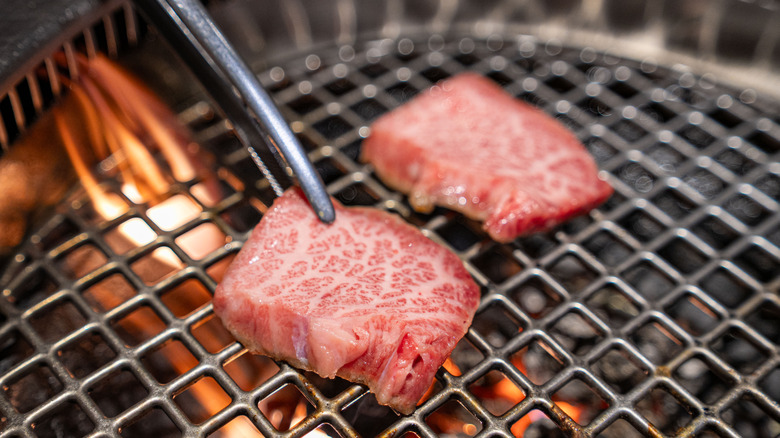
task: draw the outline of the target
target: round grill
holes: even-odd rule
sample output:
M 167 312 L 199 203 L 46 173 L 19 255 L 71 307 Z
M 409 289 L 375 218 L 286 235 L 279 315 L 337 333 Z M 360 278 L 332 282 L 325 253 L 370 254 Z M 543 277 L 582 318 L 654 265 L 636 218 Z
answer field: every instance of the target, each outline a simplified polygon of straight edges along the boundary
M 408 418 L 379 405 L 364 388 L 339 379 L 327 380 L 249 353 L 229 336 L 211 310 L 210 297 L 222 273 L 275 195 L 223 121 L 202 116 L 191 123 L 199 140 L 219 158 L 215 167 L 224 197 L 216 203 L 205 200 L 201 181 L 173 185 L 168 202 L 183 202 L 193 214 L 171 228 L 160 224 L 147 206 L 133 204 L 116 185 L 111 189 L 129 205 L 129 212 L 110 222 L 97 221 L 86 195 L 78 191 L 30 238 L 3 273 L 0 303 L 0 432 L 4 436 L 49 436 L 65 430 L 71 435 L 180 436 L 258 432 L 268 436 L 507 436 L 523 433 L 527 436 L 774 436 L 780 433 L 780 163 L 780 120 L 777 103 L 762 101 L 754 92 L 729 89 L 692 73 L 526 38 L 446 38 L 436 36 L 330 48 L 277 65 L 260 75 L 301 140 L 332 195 L 347 205 L 369 205 L 394 211 L 458 254 L 483 289 L 483 297 L 472 327 L 439 373 L 426 401 Z M 513 94 L 559 119 L 583 141 L 616 191 L 605 205 L 552 231 L 501 245 L 489 240 L 476 223 L 444 208 L 427 215 L 412 212 L 404 196 L 385 187 L 357 157 L 372 120 L 442 79 L 467 70 L 482 72 Z M 194 254 L 185 242 L 203 228 L 221 237 L 222 244 Z M 123 244 L 116 231 L 131 221 L 151 236 L 140 246 Z M 162 258 L 173 261 L 164 273 L 151 268 Z

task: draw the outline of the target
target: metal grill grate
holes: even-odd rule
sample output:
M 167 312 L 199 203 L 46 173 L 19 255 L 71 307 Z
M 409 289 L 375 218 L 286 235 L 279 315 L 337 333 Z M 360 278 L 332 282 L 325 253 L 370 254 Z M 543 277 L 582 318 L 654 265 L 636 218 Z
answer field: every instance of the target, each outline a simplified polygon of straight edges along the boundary
M 509 436 L 527 426 L 526 436 L 583 435 L 594 436 L 773 436 L 780 432 L 780 163 L 780 117 L 776 103 L 763 101 L 750 91 L 734 91 L 686 72 L 531 40 L 433 38 L 382 41 L 355 49 L 345 46 L 294 59 L 261 74 L 335 197 L 346 204 L 375 206 L 395 211 L 458 253 L 483 289 L 483 299 L 471 330 L 452 355 L 453 366 L 438 372 L 432 395 L 411 417 L 400 417 L 375 402 L 362 388 L 339 379 L 328 381 L 248 353 L 225 333 L 211 311 L 209 297 L 222 272 L 275 195 L 258 173 L 223 121 L 201 118 L 192 122 L 200 140 L 218 153 L 222 201 L 209 202 L 199 181 L 172 186 L 171 198 L 188 204 L 192 214 L 172 229 L 159 226 L 152 211 L 125 198 L 130 210 L 109 224 L 97 221 L 84 194 L 75 196 L 29 240 L 3 275 L 4 298 L 0 299 L 0 410 L 2 435 L 42 436 L 67 425 L 78 435 L 166 436 L 219 434 L 231 427 L 245 427 L 268 436 L 303 436 L 314 431 L 335 436 L 386 434 L 396 436 Z M 357 157 L 372 120 L 438 80 L 465 70 L 478 71 L 559 119 L 580 136 L 617 192 L 604 206 L 555 230 L 502 245 L 489 241 L 476 223 L 441 208 L 426 216 L 412 211 L 403 196 L 386 188 Z M 117 227 L 132 221 L 148 228 L 149 239 L 139 248 L 111 238 Z M 221 237 L 223 243 L 195 255 L 183 242 L 202 226 Z M 279 426 L 295 418 L 292 412 L 275 413 L 269 407 L 297 400 L 306 397 L 295 424 Z M 169 272 L 150 274 L 146 267 L 163 257 L 171 261 Z M 497 396 L 499 385 L 514 387 L 515 399 Z M 195 395 L 201 386 L 209 386 L 210 404 Z M 143 330 L 126 323 L 134 315 L 145 322 Z M 98 299 L 107 290 L 114 291 L 112 301 Z

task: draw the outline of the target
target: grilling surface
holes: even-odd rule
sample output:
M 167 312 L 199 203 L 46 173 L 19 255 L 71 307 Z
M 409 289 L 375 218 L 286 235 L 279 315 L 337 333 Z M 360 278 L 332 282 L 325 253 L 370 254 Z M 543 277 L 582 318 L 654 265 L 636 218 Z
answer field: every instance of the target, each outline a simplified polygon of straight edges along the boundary
M 191 122 L 197 138 L 219 158 L 214 170 L 224 194 L 218 203 L 205 198 L 201 181 L 172 185 L 168 202 L 182 204 L 190 214 L 173 225 L 157 222 L 154 209 L 127 201 L 129 212 L 112 222 L 101 222 L 83 193 L 73 194 L 21 249 L 3 273 L 0 306 L 0 435 L 49 436 L 66 429 L 73 435 L 189 436 L 252 430 L 268 435 L 301 436 L 471 436 L 509 436 L 523 431 L 527 436 L 776 436 L 780 431 L 780 162 L 780 116 L 776 102 L 766 102 L 752 92 L 726 88 L 687 72 L 532 40 L 432 37 L 334 48 L 292 59 L 259 74 L 305 147 L 332 195 L 346 205 L 369 205 L 393 211 L 457 253 L 483 289 L 481 305 L 470 330 L 439 374 L 426 401 L 408 418 L 377 404 L 365 389 L 339 379 L 327 380 L 248 353 L 225 332 L 211 311 L 210 296 L 222 273 L 275 195 L 223 121 L 203 115 Z M 616 191 L 605 205 L 550 232 L 499 245 L 489 240 L 478 224 L 443 208 L 426 215 L 412 211 L 404 196 L 385 187 L 357 157 L 372 120 L 444 78 L 466 70 L 483 73 L 512 93 L 558 118 L 583 141 Z M 142 246 L 124 244 L 117 230 L 130 221 L 153 236 Z M 195 251 L 188 242 L 198 229 L 219 236 L 225 244 Z M 100 297 L 107 289 L 120 292 L 111 300 Z M 168 260 L 163 272 L 147 267 Z M 142 329 L 127 321 L 145 321 Z

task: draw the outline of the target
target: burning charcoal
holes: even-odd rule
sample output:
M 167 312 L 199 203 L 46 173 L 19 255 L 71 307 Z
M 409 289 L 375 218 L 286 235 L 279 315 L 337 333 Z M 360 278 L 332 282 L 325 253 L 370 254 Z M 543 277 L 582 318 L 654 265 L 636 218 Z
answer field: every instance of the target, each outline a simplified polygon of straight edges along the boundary
M 81 406 L 77 403 L 73 401 L 66 401 L 58 406 L 52 411 L 48 412 L 42 419 L 35 421 L 32 426 L 37 437 L 45 438 L 52 437 L 58 438 L 63 436 L 62 431 L 68 431 L 70 436 L 78 437 L 85 436 L 94 429 L 94 425 Z
M 174 401 L 177 405 L 187 416 L 193 424 L 200 424 L 213 416 L 231 403 L 231 399 L 216 381 L 211 377 L 206 376 L 198 380 L 182 392 L 174 396 Z
M 106 416 L 113 417 L 119 414 L 142 400 L 148 395 L 148 390 L 129 369 L 123 369 L 114 372 L 97 383 L 88 390 L 88 394 Z
M 518 421 L 512 425 L 511 430 L 512 434 L 516 437 L 531 438 L 564 438 L 567 436 L 546 414 L 539 410 L 532 410 Z
M 256 427 L 248 417 L 242 415 L 234 418 L 212 434 L 209 434 L 209 438 L 231 438 L 235 437 L 250 438 L 260 438 L 264 436 Z M 337 435 L 326 435 L 329 436 L 339 436 Z
M 28 372 L 5 385 L 3 389 L 6 398 L 10 401 L 12 406 L 20 413 L 26 413 L 62 391 L 63 385 L 48 366 L 42 365 L 38 365 Z
M 629 422 L 623 419 L 619 419 L 610 425 L 596 437 L 598 438 L 643 438 L 645 435 L 638 432 L 636 428 L 632 426 Z
M 281 431 L 286 431 L 294 427 L 304 419 L 313 409 L 311 405 L 296 386 L 292 384 L 286 384 L 269 396 L 261 400 L 258 404 L 259 409 L 263 414 L 271 423 L 276 430 Z
M 460 402 L 454 399 L 450 399 L 431 414 L 426 417 L 425 421 L 435 433 L 445 436 L 452 436 L 463 437 L 476 435 L 482 428 L 482 423 Z
M 714 404 L 735 383 L 731 377 L 715 371 L 713 366 L 708 364 L 709 361 L 703 357 L 694 357 L 688 360 L 675 370 L 674 377 L 690 392 L 703 402 L 709 404 Z
M 554 337 L 566 348 L 570 351 L 576 354 L 586 354 L 596 344 L 600 341 L 603 335 L 582 316 L 577 312 L 571 311 L 562 318 L 558 320 L 550 330 Z
M 683 348 L 683 343 L 664 326 L 657 322 L 650 322 L 645 324 L 632 334 L 630 338 L 638 348 L 642 354 L 653 362 L 658 365 L 664 364 L 681 352 Z
M 469 386 L 469 391 L 479 398 L 485 408 L 492 414 L 496 416 L 502 415 L 526 397 L 517 384 L 510 379 L 503 373 L 497 370 L 492 370 Z
M 162 408 L 156 407 L 146 411 L 140 416 L 133 419 L 121 428 L 121 435 L 128 438 L 135 437 L 148 437 L 169 438 L 180 437 L 181 433 L 165 411 Z
M 653 389 L 640 400 L 635 405 L 638 411 L 643 415 L 657 428 L 662 432 L 669 435 L 673 435 L 690 422 L 694 415 L 693 409 L 684 404 L 664 388 L 660 386 Z
M 581 425 L 587 425 L 609 406 L 607 400 L 596 391 L 583 379 L 576 378 L 569 381 L 552 395 L 555 404 L 577 423 Z
M 159 200 L 174 181 L 188 181 L 203 173 L 203 166 L 191 151 L 189 135 L 176 118 L 158 99 L 105 58 L 99 56 L 89 60 L 77 58 L 85 73 L 70 83 L 72 92 L 50 111 L 43 115 L 34 128 L 0 160 L 0 187 L 4 188 L 0 201 L 0 256 L 21 242 L 33 213 L 59 201 L 78 176 L 102 220 L 114 219 L 128 208 L 117 196 L 104 193 L 93 170 L 97 161 L 106 160 L 112 153 L 121 156 L 104 162 L 103 170 L 115 165 L 121 179 L 132 186 L 131 193 L 140 196 L 139 202 Z M 152 154 L 152 150 L 159 150 L 165 159 L 168 170 L 163 170 Z M 217 192 L 212 184 L 208 183 L 210 196 L 214 197 Z M 174 179 L 166 176 L 170 172 Z
M 57 140 L 53 113 L 47 112 L 36 123 L 0 160 L 0 185 L 3 189 L 0 195 L 0 257 L 7 254 L 11 249 L 22 241 L 30 221 L 34 214 L 58 202 L 77 179 L 72 166 L 66 164 L 68 160 L 65 150 Z M 73 96 L 66 96 L 59 104 L 64 113 L 76 112 L 77 104 Z M 86 136 L 85 131 L 81 136 L 82 142 Z
M 593 370 L 607 383 L 615 389 L 622 393 L 627 393 L 638 385 L 648 377 L 649 371 L 638 365 L 629 352 L 625 351 L 620 347 L 616 347 L 600 358 L 592 366 Z
M 780 433 L 780 422 L 761 406 L 761 403 L 748 394 L 744 394 L 725 411 L 722 416 L 724 421 L 733 427 L 740 436 L 745 437 L 768 438 L 776 438 Z
M 528 438 L 565 438 L 567 435 L 548 418 L 544 418 L 531 424 L 525 432 L 523 437 Z
M 543 385 L 564 368 L 564 363 L 547 344 L 539 340 L 535 340 L 512 355 L 510 359 L 512 363 L 518 370 L 529 378 L 535 385 Z
M 275 362 L 265 356 L 255 355 L 245 351 L 237 356 L 230 358 L 227 362 L 223 364 L 223 369 L 228 375 L 238 386 L 242 391 L 250 391 L 258 387 L 279 372 L 280 368 Z
M 343 415 L 363 437 L 376 436 L 394 423 L 400 416 L 389 408 L 378 403 L 375 396 L 371 393 L 367 392 L 343 411 Z

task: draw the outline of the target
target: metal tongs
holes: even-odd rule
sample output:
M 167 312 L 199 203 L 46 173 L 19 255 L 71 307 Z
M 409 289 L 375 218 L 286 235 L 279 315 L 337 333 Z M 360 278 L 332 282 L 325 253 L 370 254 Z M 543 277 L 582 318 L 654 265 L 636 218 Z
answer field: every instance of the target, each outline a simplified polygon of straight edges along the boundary
M 231 122 L 239 139 L 248 150 L 252 159 L 268 180 L 277 196 L 282 195 L 282 189 L 275 174 L 284 175 L 282 168 L 288 164 L 298 180 L 309 202 L 320 220 L 325 223 L 331 223 L 335 218 L 335 210 L 322 181 L 297 139 L 279 112 L 271 98 L 245 63 L 238 55 L 198 0 L 135 0 L 142 13 L 175 48 Z M 266 148 L 256 149 L 252 146 L 265 142 Z

